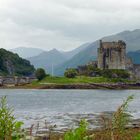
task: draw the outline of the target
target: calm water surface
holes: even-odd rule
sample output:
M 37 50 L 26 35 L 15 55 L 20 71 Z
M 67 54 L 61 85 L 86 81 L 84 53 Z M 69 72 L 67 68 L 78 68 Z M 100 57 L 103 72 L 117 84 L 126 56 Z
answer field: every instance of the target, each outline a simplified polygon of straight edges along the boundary
M 115 111 L 116 109 L 123 101 L 125 99 L 130 95 L 134 95 L 134 99 L 130 104 L 129 108 L 131 111 L 132 115 L 136 118 L 140 118 L 140 90 L 23 90 L 19 90 L 1 89 L 0 92 L 0 97 L 6 95 L 8 99 L 8 104 L 14 107 L 15 109 L 15 114 L 17 119 L 20 120 L 24 121 L 26 127 L 32 126 L 30 125 L 38 122 L 43 124 L 45 120 L 51 124 L 55 124 L 59 127 L 61 128 L 65 128 L 67 126 L 72 126 L 74 121 L 81 120 L 79 119 L 91 117 L 93 119 L 94 115 L 98 114 L 102 112 Z

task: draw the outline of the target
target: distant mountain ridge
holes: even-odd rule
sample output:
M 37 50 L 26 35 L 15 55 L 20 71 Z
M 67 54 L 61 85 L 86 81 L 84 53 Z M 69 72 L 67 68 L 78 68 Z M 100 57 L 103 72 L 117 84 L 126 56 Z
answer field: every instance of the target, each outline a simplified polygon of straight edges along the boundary
M 81 51 L 87 48 L 90 44 L 91 43 L 86 43 L 82 45 L 77 48 L 70 51 L 68 51 L 62 52 L 64 56 L 68 58 L 69 59 L 70 59 Z
M 50 73 L 52 72 L 52 67 L 55 67 L 60 64 L 66 61 L 68 59 L 63 55 L 64 54 L 55 49 L 49 51 L 45 51 L 43 52 L 37 56 L 35 56 L 27 59 L 37 68 L 43 67 L 42 68 L 46 69 L 47 72 Z
M 31 57 L 36 56 L 43 52 L 44 50 L 37 48 L 31 48 L 23 47 L 19 47 L 17 48 L 11 49 L 10 51 L 14 53 L 17 53 L 20 57 L 24 58 L 28 58 Z
M 55 68 L 62 64 L 70 59 L 82 50 L 86 48 L 87 47 L 89 43 L 85 43 L 87 44 L 84 44 L 81 46 L 71 51 L 65 52 L 63 50 L 63 52 L 56 50 L 58 49 L 53 49 L 49 51 L 45 51 L 40 54 L 37 56 L 31 57 L 27 59 L 37 68 L 41 67 L 45 69 L 48 73 L 52 73 L 52 69 L 54 68 L 54 75 L 55 73 Z

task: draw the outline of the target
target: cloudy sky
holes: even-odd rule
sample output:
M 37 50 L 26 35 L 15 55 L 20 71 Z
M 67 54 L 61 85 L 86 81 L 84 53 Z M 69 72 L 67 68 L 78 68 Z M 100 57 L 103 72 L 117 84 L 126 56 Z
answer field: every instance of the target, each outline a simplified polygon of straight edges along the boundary
M 117 33 L 124 30 L 132 30 L 140 28 L 140 0 L 0 0 L 0 47 L 7 49 L 9 49 L 21 46 L 41 48 L 47 50 L 54 48 L 61 50 L 70 50 L 77 47 L 82 44 L 87 42 L 91 42 L 104 36 L 112 34 Z

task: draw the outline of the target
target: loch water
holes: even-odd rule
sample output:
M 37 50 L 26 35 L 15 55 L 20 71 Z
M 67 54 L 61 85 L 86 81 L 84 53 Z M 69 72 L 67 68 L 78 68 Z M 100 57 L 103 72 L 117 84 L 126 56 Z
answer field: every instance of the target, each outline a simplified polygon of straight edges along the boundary
M 56 125 L 58 130 L 60 129 L 64 129 L 68 127 L 73 127 L 75 123 L 84 118 L 87 119 L 92 120 L 97 115 L 103 112 L 111 112 L 116 110 L 118 106 L 122 104 L 123 100 L 125 100 L 128 96 L 133 95 L 134 95 L 134 99 L 129 105 L 129 109 L 133 118 L 140 118 L 140 90 L 46 90 L 48 89 L 43 90 L 21 89 L 0 89 L 0 97 L 5 96 L 7 96 L 8 104 L 13 107 L 14 107 L 14 112 L 17 119 L 23 121 L 24 123 L 24 127 L 29 127 L 33 124 L 41 123 L 43 126 L 45 121 L 51 125 Z

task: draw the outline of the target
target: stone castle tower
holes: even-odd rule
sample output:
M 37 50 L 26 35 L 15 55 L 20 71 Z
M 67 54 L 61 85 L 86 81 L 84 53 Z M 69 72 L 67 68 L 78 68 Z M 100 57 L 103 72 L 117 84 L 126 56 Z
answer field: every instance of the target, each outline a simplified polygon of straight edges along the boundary
M 126 69 L 126 45 L 124 41 L 112 42 L 102 42 L 102 40 L 100 40 L 100 48 L 98 48 L 98 68 L 101 69 Z

